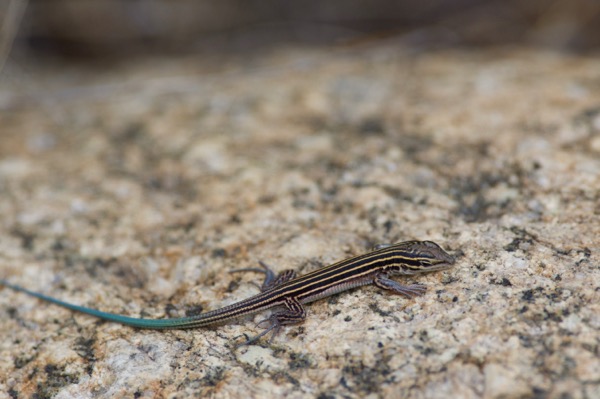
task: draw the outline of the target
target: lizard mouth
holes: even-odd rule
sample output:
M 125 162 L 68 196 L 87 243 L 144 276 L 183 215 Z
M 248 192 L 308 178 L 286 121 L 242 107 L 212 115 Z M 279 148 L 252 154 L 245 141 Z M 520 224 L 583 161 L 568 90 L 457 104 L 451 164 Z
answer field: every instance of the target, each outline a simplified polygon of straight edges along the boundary
M 427 268 L 427 272 L 431 272 L 449 269 L 453 266 L 455 262 L 453 258 L 452 261 L 443 261 L 437 264 L 432 265 L 428 267 Z
M 444 270 L 451 268 L 455 264 L 456 260 L 453 256 L 445 252 L 436 254 L 436 260 L 431 265 L 427 266 L 426 271 L 429 272 Z

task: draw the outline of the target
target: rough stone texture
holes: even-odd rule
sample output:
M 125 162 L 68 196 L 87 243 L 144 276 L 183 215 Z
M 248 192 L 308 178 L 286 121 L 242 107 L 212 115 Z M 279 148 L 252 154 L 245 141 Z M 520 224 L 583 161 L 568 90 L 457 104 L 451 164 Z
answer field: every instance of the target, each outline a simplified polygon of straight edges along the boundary
M 425 295 L 411 301 L 366 287 L 314 303 L 303 326 L 286 328 L 273 342 L 235 349 L 234 344 L 261 330 L 254 325 L 264 314 L 212 329 L 168 332 L 142 331 L 80 315 L 6 289 L 0 290 L 0 397 L 138 397 L 269 397 L 506 398 L 521 397 L 600 398 L 600 61 L 596 58 L 518 49 L 416 53 L 391 43 L 368 47 L 321 51 L 293 50 L 250 60 L 161 59 L 91 71 L 61 67 L 33 70 L 28 92 L 9 78 L 0 92 L 0 277 L 71 302 L 131 316 L 174 317 L 229 304 L 256 293 L 257 275 L 227 273 L 262 259 L 279 270 L 293 267 L 301 273 L 366 250 L 376 243 L 431 238 L 459 257 L 454 269 L 414 279 L 430 287 Z

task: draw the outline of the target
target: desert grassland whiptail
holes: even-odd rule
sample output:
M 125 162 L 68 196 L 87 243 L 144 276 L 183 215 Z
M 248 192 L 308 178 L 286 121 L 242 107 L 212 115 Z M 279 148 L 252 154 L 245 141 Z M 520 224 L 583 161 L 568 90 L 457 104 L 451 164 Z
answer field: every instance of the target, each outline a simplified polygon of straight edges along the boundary
M 56 298 L 32 291 L 4 280 L 0 280 L 0 285 L 22 292 L 42 300 L 79 312 L 105 320 L 137 328 L 152 329 L 186 329 L 216 325 L 237 318 L 273 308 L 283 308 L 258 324 L 269 322 L 269 327 L 256 336 L 245 341 L 240 345 L 251 344 L 272 330 L 274 338 L 283 326 L 302 323 L 307 316 L 303 305 L 356 287 L 373 284 L 382 289 L 411 298 L 423 294 L 427 289 L 422 285 L 415 284 L 404 286 L 388 277 L 395 276 L 410 276 L 421 273 L 447 269 L 454 264 L 454 258 L 433 241 L 407 241 L 401 243 L 379 245 L 371 252 L 343 260 L 298 277 L 293 270 L 286 270 L 276 275 L 263 263 L 259 262 L 262 268 L 247 268 L 232 271 L 244 271 L 262 272 L 266 275 L 260 293 L 249 298 L 221 308 L 189 317 L 160 319 L 146 319 L 114 314 L 62 301 Z

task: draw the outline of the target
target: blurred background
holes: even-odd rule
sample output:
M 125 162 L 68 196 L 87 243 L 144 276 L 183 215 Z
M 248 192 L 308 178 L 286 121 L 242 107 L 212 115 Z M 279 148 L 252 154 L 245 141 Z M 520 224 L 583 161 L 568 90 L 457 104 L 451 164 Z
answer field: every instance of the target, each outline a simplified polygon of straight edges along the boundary
M 173 0 L 1 0 L 0 7 L 2 26 L 2 59 L 22 63 L 51 58 L 73 61 L 111 61 L 152 54 L 248 54 L 288 46 L 317 46 L 350 45 L 366 41 L 399 38 L 417 50 L 435 47 L 508 45 L 513 44 L 539 46 L 563 51 L 584 52 L 597 50 L 600 44 L 600 2 L 596 0 L 491 0 L 487 1 L 469 0 L 363 0 L 297 1 L 266 0 L 256 1 L 227 0 L 221 1 Z

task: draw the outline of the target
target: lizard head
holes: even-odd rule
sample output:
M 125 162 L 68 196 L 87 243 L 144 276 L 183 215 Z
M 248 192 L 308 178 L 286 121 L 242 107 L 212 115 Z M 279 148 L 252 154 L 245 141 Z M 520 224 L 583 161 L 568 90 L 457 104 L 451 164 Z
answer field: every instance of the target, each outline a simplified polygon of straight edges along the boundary
M 397 258 L 392 267 L 393 272 L 406 275 L 419 273 L 436 271 L 448 269 L 455 263 L 455 259 L 438 245 L 431 241 L 406 241 L 387 248 Z

